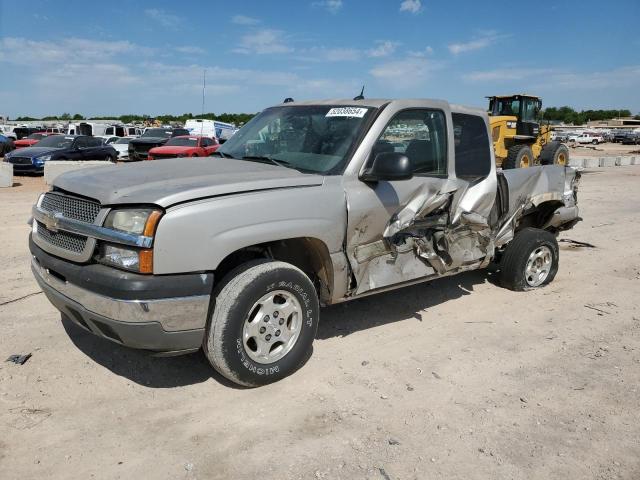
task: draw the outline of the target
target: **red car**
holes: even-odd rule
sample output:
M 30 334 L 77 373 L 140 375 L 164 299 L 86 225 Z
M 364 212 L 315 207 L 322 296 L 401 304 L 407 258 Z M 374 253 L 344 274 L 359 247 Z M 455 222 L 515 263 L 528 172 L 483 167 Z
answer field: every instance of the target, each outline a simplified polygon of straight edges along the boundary
M 14 143 L 16 149 L 29 147 L 33 146 L 39 142 L 43 138 L 53 135 L 57 135 L 57 133 L 37 132 L 32 134 L 31 134 L 24 138 L 16 141 Z
M 203 136 L 194 135 L 192 136 L 177 136 L 170 139 L 162 146 L 153 148 L 149 150 L 147 160 L 163 159 L 167 158 L 186 157 L 204 157 L 208 156 L 217 150 L 220 146 L 217 140 L 214 138 Z

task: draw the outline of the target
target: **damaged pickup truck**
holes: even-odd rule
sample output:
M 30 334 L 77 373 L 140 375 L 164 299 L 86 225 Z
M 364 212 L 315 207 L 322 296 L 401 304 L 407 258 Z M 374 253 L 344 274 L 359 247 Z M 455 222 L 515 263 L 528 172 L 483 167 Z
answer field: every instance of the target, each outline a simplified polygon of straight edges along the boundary
M 290 102 L 264 110 L 217 150 L 215 158 L 181 159 L 78 171 L 61 175 L 34 206 L 30 246 L 34 276 L 51 302 L 71 321 L 94 334 L 123 345 L 164 354 L 187 353 L 202 348 L 214 368 L 231 381 L 247 386 L 258 386 L 281 379 L 298 369 L 308 358 L 319 323 L 319 307 L 496 264 L 502 286 L 518 291 L 540 288 L 552 281 L 558 270 L 559 253 L 556 235 L 580 221 L 577 204 L 578 173 L 570 168 L 552 165 L 502 171 L 496 169 L 486 112 L 432 100 L 331 100 L 312 102 Z

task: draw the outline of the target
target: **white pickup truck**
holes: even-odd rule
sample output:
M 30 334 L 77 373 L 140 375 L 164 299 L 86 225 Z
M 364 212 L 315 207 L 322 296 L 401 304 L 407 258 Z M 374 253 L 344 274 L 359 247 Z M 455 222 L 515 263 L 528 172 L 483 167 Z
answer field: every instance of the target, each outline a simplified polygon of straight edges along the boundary
M 574 142 L 578 144 L 590 144 L 597 145 L 606 141 L 603 136 L 598 134 L 592 133 L 583 133 L 575 137 L 569 139 L 570 142 Z

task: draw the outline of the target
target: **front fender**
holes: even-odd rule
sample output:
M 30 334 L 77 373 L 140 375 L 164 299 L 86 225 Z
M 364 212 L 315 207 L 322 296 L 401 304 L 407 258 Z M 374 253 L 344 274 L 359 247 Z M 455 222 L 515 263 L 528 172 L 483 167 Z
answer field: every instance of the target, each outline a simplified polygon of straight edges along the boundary
M 346 203 L 344 193 L 339 182 L 326 182 L 320 186 L 277 189 L 218 197 L 180 205 L 168 209 L 158 225 L 154 247 L 154 274 L 182 273 L 215 270 L 223 259 L 239 249 L 263 243 L 292 238 L 307 237 L 318 239 L 325 244 L 330 254 L 341 250 L 346 226 Z

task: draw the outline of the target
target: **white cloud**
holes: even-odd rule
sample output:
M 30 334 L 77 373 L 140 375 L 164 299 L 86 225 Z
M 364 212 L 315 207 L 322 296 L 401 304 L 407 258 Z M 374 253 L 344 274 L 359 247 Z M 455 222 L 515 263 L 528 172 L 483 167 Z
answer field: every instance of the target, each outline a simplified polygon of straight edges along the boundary
M 640 64 L 622 67 L 609 71 L 580 72 L 563 69 L 549 69 L 514 67 L 510 67 L 481 71 L 473 71 L 462 76 L 463 80 L 472 83 L 492 83 L 511 84 L 516 88 L 530 88 L 534 90 L 563 90 L 567 91 L 584 90 L 605 90 L 622 89 L 635 86 L 640 84 Z
M 312 63 L 331 62 L 351 62 L 358 61 L 363 57 L 364 52 L 356 48 L 342 47 L 330 48 L 321 46 L 303 49 L 297 49 L 295 59 L 306 64 Z M 309 65 L 293 65 L 291 69 L 310 69 Z
M 326 9 L 329 13 L 335 14 L 342 9 L 343 5 L 342 0 L 323 0 L 321 1 L 316 1 L 311 4 L 315 7 L 320 7 Z
M 501 35 L 493 31 L 489 31 L 485 32 L 482 32 L 480 36 L 467 42 L 454 43 L 447 46 L 451 54 L 457 55 L 486 48 L 496 43 L 500 40 L 508 37 L 508 35 Z
M 103 62 L 106 58 L 124 54 L 134 54 L 147 55 L 152 53 L 152 49 L 138 46 L 128 41 L 101 41 L 77 38 L 68 38 L 59 40 L 55 42 L 42 41 L 13 37 L 0 38 L 0 61 L 21 65 L 31 65 L 51 63 L 77 62 L 90 61 Z
M 398 42 L 386 41 L 377 41 L 377 46 L 367 51 L 367 56 L 376 58 L 389 56 L 395 52 L 399 44 Z
M 405 11 L 410 13 L 415 14 L 419 13 L 422 9 L 422 5 L 421 0 L 403 0 L 400 6 L 400 11 L 405 13 Z
M 180 47 L 175 47 L 175 51 L 188 55 L 202 55 L 206 53 L 206 52 L 207 51 L 202 48 L 195 46 L 178 46 Z
M 420 58 L 432 55 L 434 53 L 434 49 L 430 46 L 428 46 L 422 50 L 416 51 L 410 51 L 408 52 L 409 56 L 416 57 L 420 57 Z
M 236 53 L 248 54 L 252 53 L 257 54 L 265 54 L 288 53 L 294 49 L 287 45 L 282 31 L 269 29 L 261 29 L 243 36 L 239 42 L 239 46 L 233 50 Z
M 250 26 L 259 24 L 260 20 L 256 18 L 243 15 L 236 15 L 232 17 L 232 23 L 239 25 L 246 25 Z
M 165 27 L 171 28 L 175 28 L 181 25 L 183 22 L 182 18 L 176 15 L 169 13 L 162 9 L 158 9 L 154 8 L 152 9 L 146 9 L 144 12 L 145 15 L 155 22 Z
M 399 60 L 387 62 L 376 66 L 370 70 L 370 74 L 376 79 L 392 88 L 401 89 L 413 87 L 423 84 L 432 72 L 440 68 L 439 65 L 422 58 L 411 57 Z

